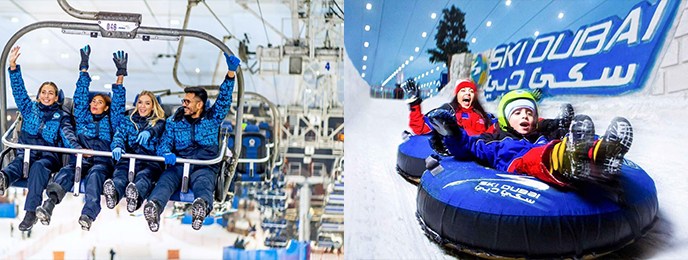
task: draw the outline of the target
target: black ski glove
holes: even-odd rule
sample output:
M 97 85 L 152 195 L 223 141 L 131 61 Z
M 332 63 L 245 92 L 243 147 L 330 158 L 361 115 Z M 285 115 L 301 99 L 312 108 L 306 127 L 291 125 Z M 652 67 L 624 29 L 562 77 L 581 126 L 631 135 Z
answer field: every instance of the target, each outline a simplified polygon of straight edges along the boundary
M 91 51 L 90 45 L 86 45 L 86 46 L 80 49 L 80 51 L 81 61 L 79 66 L 79 70 L 83 70 L 84 69 L 88 70 L 89 66 L 89 58 Z
M 450 156 L 451 154 L 443 142 L 443 137 L 436 131 L 431 131 L 431 136 L 428 140 L 433 151 L 442 156 Z
M 113 60 L 115 64 L 117 69 L 116 76 L 121 76 L 119 75 L 127 76 L 127 68 L 128 54 L 121 50 L 114 53 L 113 54 Z
M 460 136 L 461 134 L 462 128 L 457 124 L 454 111 L 445 109 L 434 109 L 426 115 L 433 129 L 443 136 Z
M 404 91 L 407 98 L 406 99 L 406 103 L 410 104 L 412 106 L 418 104 L 422 101 L 420 97 L 419 96 L 419 91 L 417 86 L 413 81 L 409 80 L 402 87 Z

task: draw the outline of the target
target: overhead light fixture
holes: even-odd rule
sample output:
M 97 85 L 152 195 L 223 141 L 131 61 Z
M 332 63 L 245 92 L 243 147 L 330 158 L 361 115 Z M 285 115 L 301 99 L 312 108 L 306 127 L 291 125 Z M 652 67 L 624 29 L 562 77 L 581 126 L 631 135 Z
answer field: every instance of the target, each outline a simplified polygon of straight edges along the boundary
M 195 72 L 198 73 L 200 73 L 200 69 L 199 68 L 195 68 Z
M 487 21 L 486 26 L 489 27 L 493 24 L 492 23 L 491 21 Z
M 427 76 L 430 74 L 427 72 L 424 74 Z
M 175 19 L 171 19 L 170 22 L 171 25 L 179 25 L 180 23 L 180 21 Z
M 414 57 L 412 55 L 411 57 L 410 55 L 409 60 L 413 61 Z
M 107 83 L 103 85 L 103 88 L 107 89 L 111 89 L 112 87 L 112 85 L 111 84 L 107 84 Z
M 535 37 L 539 36 L 540 32 L 539 31 L 535 31 L 534 34 Z
M 439 71 L 439 66 L 438 67 L 437 65 L 436 70 Z
M 7 121 L 11 121 L 12 118 L 11 115 L 7 115 Z
M 364 55 L 363 57 L 363 61 L 367 61 L 367 57 L 368 59 L 367 55 Z
M 415 52 L 419 52 L 419 47 L 415 47 Z
M 99 75 L 95 75 L 91 78 L 96 81 L 99 80 L 100 80 L 100 76 Z
M 365 48 L 369 47 L 369 42 L 365 41 L 367 42 L 364 42 L 364 47 L 367 47 Z
M 405 64 L 402 64 L 401 67 L 404 68 L 405 66 Z
M 446 67 L 446 64 L 443 64 L 443 68 Z
M 42 43 L 45 44 L 49 44 L 49 39 L 42 39 Z
M 370 30 L 370 26 L 369 25 L 365 25 L 364 29 L 366 30 L 364 31 L 369 31 Z
M 561 12 L 558 14 L 558 18 L 561 19 L 563 18 L 564 14 L 565 13 Z
M 16 17 L 12 17 L 11 19 L 11 23 L 12 22 L 16 23 L 20 20 Z
M 471 41 L 473 43 L 477 42 L 476 41 L 476 38 L 472 38 Z
M 364 64 L 362 67 L 362 70 L 366 70 L 367 68 L 366 64 L 365 66 Z
M 424 39 L 427 35 L 427 33 L 426 32 L 422 32 L 422 36 Z
M 62 58 L 66 58 L 64 59 L 69 58 L 69 54 L 67 53 L 63 53 L 59 56 Z
M 510 6 L 512 1 L 510 0 L 506 0 L 505 4 L 506 6 Z
M 431 69 L 430 73 L 434 73 L 434 69 Z
M 365 78 L 365 75 L 367 74 L 363 73 L 361 75 L 362 78 Z
M 409 61 L 407 59 L 405 62 L 405 65 L 408 65 Z
M 369 10 L 373 9 L 372 8 L 372 4 L 371 3 L 367 3 L 366 5 L 366 9 Z
M 435 19 L 437 15 L 435 14 L 437 13 L 432 13 L 431 16 L 432 19 Z

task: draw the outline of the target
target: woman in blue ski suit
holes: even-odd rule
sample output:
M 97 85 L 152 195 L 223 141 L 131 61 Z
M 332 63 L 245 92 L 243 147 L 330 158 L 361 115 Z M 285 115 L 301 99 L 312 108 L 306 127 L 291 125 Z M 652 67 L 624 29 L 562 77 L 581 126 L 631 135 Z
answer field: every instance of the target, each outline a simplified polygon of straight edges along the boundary
M 44 82 L 39 89 L 39 93 L 36 101 L 31 100 L 25 87 L 20 66 L 15 62 L 20 55 L 19 47 L 15 47 L 10 52 L 9 61 L 10 65 L 9 72 L 12 91 L 17 107 L 23 118 L 23 122 L 19 136 L 20 144 L 73 148 L 81 148 L 77 141 L 69 114 L 61 109 L 58 100 L 59 89 L 53 82 Z M 30 230 L 37 221 L 35 211 L 40 204 L 43 191 L 46 187 L 51 173 L 60 169 L 61 161 L 58 153 L 31 150 L 29 155 L 28 184 L 28 191 L 24 207 L 26 212 L 24 218 L 17 228 L 23 231 Z M 23 178 L 24 167 L 23 163 L 25 154 L 24 149 L 17 149 L 15 159 L 0 171 L 0 196 L 4 196 L 6 188 L 18 180 Z
M 111 145 L 113 158 L 118 161 L 112 178 L 105 181 L 103 188 L 107 207 L 113 209 L 124 194 L 127 199 L 127 210 L 131 213 L 140 207 L 142 202 L 149 194 L 152 188 L 153 182 L 157 181 L 164 166 L 162 162 L 136 160 L 134 168 L 135 176 L 134 182 L 128 183 L 129 159 L 120 159 L 123 153 L 129 153 L 156 156 L 156 148 L 165 129 L 165 116 L 164 111 L 153 93 L 149 91 L 142 91 L 137 97 L 134 103 L 136 107 L 133 113 L 121 122 Z
M 80 144 L 86 149 L 109 152 L 115 126 L 119 125 L 123 116 L 125 101 L 125 91 L 122 85 L 123 77 L 127 75 L 126 70 L 127 57 L 123 51 L 116 52 L 114 60 L 117 70 L 117 83 L 112 85 L 113 95 L 112 102 L 107 95 L 100 93 L 95 95 L 89 101 L 89 89 L 91 78 L 87 71 L 89 57 L 91 50 L 89 45 L 81 49 L 80 75 L 77 82 L 74 96 L 76 131 Z M 89 230 L 92 222 L 100 212 L 100 198 L 104 181 L 111 175 L 114 167 L 114 162 L 111 158 L 99 156 L 83 156 L 81 173 L 84 177 L 85 197 L 85 203 L 79 221 L 83 230 Z M 49 225 L 53 207 L 60 202 L 68 190 L 74 186 L 76 159 L 72 157 L 69 164 L 61 169 L 55 176 L 53 181 L 48 185 L 46 192 L 49 198 L 45 200 L 42 206 L 37 209 L 37 216 L 44 225 Z

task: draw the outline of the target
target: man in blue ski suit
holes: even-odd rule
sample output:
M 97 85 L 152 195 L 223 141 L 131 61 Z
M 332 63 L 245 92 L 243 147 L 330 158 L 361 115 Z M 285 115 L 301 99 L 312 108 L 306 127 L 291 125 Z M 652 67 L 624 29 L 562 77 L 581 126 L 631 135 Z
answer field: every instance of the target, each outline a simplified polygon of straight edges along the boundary
M 182 102 L 183 107 L 177 110 L 174 115 L 167 119 L 166 128 L 158 148 L 158 155 L 165 157 L 165 163 L 171 166 L 164 171 L 144 206 L 144 215 L 151 231 L 158 232 L 160 214 L 174 192 L 180 189 L 183 173 L 183 164 L 175 164 L 177 156 L 187 159 L 209 160 L 217 157 L 219 148 L 218 135 L 220 126 L 230 109 L 235 79 L 235 73 L 241 61 L 234 55 L 230 56 L 225 53 L 228 71 L 224 81 L 220 87 L 218 98 L 213 106 L 206 110 L 207 94 L 204 89 L 197 87 L 190 87 L 185 89 L 186 94 Z M 219 165 L 191 165 L 189 178 L 190 186 L 196 198 L 192 205 L 192 227 L 196 230 L 200 229 L 205 218 L 212 210 L 213 194 Z

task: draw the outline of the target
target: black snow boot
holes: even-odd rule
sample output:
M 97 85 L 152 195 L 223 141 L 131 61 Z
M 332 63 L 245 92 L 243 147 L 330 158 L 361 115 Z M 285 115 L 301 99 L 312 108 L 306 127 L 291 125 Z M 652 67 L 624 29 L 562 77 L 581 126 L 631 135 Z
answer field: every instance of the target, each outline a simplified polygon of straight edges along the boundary
M 115 188 L 114 182 L 110 179 L 107 179 L 103 184 L 103 193 L 105 197 L 106 205 L 109 209 L 114 209 L 117 204 L 119 200 L 119 196 Z
M 207 201 L 202 198 L 196 198 L 193 203 L 192 206 L 192 228 L 195 230 L 199 230 L 202 226 L 206 216 L 208 215 L 209 211 Z
M 87 231 L 89 231 L 93 220 L 92 218 L 84 214 L 82 214 L 79 219 L 78 221 L 81 226 L 82 230 Z
M 26 211 L 24 218 L 17 228 L 22 231 L 26 231 L 30 230 L 37 221 L 36 214 L 34 211 Z
M 615 178 L 620 172 L 621 167 L 623 163 L 623 159 L 625 155 L 629 150 L 633 140 L 633 129 L 629 121 L 622 117 L 616 117 L 611 122 L 605 133 L 605 135 L 596 142 L 591 152 L 591 156 L 595 169 L 595 173 L 603 178 Z
M 49 225 L 50 223 L 52 213 L 55 206 L 56 205 L 52 198 L 48 198 L 43 202 L 42 206 L 37 207 L 36 212 L 36 217 L 40 220 L 43 225 Z
M 147 221 L 149 228 L 152 232 L 157 232 L 159 228 L 160 217 L 161 211 L 162 213 L 161 207 L 158 202 L 157 200 L 149 200 L 145 205 L 143 211 L 144 216 Z
M 576 115 L 572 120 L 570 124 L 569 132 L 561 143 L 556 144 L 552 152 L 552 164 L 554 172 L 560 176 L 568 180 L 576 180 L 587 179 L 591 171 L 591 162 L 588 156 L 588 152 L 593 145 L 595 132 L 593 120 L 587 115 Z
M 125 193 L 126 198 L 127 202 L 127 211 L 131 213 L 132 213 L 138 209 L 141 205 L 141 199 L 139 198 L 139 194 L 135 184 L 133 183 L 129 183 L 126 188 Z
M 0 196 L 5 196 L 5 192 L 9 185 L 8 182 L 8 178 L 6 174 L 2 171 L 0 171 Z

